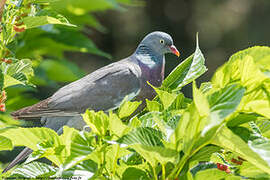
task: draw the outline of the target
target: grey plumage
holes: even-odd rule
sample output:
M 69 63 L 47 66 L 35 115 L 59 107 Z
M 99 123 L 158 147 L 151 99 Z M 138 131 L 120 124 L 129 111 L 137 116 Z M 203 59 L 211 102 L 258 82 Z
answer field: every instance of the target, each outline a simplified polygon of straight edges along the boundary
M 87 109 L 91 109 L 97 111 L 102 110 L 106 111 L 117 108 L 127 95 L 129 100 L 133 99 L 138 100 L 152 99 L 155 94 L 154 90 L 147 84 L 148 80 L 153 86 L 160 86 L 164 78 L 165 59 L 164 54 L 169 53 L 173 53 L 179 56 L 179 53 L 173 45 L 173 41 L 170 35 L 162 32 L 154 32 L 147 35 L 141 42 L 134 53 L 130 56 L 120 61 L 111 64 L 99 69 L 92 73 L 78 80 L 63 87 L 50 97 L 32 106 L 21 109 L 12 113 L 12 116 L 18 119 L 29 119 L 42 118 L 45 124 L 45 127 L 51 128 L 60 133 L 63 126 L 66 125 L 80 129 L 83 127 L 84 123 L 79 113 L 83 113 Z M 27 148 L 2 172 L 5 172 L 17 164 L 21 160 L 28 156 L 31 151 Z

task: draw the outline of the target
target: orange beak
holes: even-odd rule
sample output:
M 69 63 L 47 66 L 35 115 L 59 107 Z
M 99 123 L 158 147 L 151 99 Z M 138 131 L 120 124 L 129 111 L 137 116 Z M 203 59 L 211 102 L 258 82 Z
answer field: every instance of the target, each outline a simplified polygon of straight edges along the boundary
M 170 48 L 171 52 L 177 56 L 179 57 L 180 55 L 179 51 L 177 49 L 174 45 L 171 45 Z

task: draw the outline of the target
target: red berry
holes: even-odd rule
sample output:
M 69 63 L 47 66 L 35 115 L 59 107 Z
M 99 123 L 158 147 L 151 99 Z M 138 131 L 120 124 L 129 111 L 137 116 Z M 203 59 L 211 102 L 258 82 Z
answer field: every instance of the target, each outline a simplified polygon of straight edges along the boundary
M 25 28 L 24 27 L 20 28 L 16 26 L 13 26 L 13 29 L 17 32 L 21 32 L 25 31 Z
M 228 167 L 227 165 L 222 165 L 224 164 L 217 163 L 217 168 L 220 170 L 225 171 L 229 168 Z
M 228 174 L 231 172 L 229 168 L 228 168 L 224 171 Z
M 0 111 L 5 112 L 5 104 L 0 104 Z

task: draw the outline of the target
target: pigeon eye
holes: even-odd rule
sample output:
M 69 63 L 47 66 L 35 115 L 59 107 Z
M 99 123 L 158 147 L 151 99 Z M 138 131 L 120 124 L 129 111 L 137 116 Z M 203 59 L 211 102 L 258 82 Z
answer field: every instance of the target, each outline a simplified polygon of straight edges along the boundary
M 162 39 L 160 39 L 160 43 L 163 44 L 164 44 L 164 40 Z

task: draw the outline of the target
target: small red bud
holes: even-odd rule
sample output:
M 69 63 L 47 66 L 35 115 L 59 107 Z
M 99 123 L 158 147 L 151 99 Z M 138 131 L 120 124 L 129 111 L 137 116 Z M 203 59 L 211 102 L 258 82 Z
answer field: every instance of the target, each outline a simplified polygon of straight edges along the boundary
M 13 29 L 17 32 L 21 32 L 25 31 L 25 28 L 24 27 L 20 28 L 16 27 L 18 26 L 13 26 Z
M 232 157 L 231 162 L 232 162 L 239 165 L 242 165 L 242 161 L 241 160 L 237 160 L 233 158 Z
M 228 168 L 228 166 L 226 165 L 222 165 L 224 164 L 217 163 L 217 168 L 222 171 L 226 171 Z
M 11 61 L 13 60 L 10 59 L 6 60 L 7 65 L 8 64 L 11 64 L 13 62 Z
M 24 13 L 19 16 L 24 17 L 28 15 L 28 13 Z
M 19 26 L 20 26 L 24 24 L 24 22 L 18 22 L 14 25 Z
M 228 168 L 224 171 L 228 174 L 231 173 L 230 169 Z

